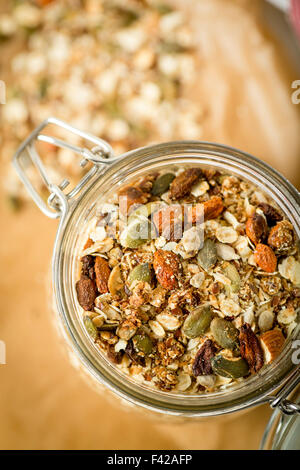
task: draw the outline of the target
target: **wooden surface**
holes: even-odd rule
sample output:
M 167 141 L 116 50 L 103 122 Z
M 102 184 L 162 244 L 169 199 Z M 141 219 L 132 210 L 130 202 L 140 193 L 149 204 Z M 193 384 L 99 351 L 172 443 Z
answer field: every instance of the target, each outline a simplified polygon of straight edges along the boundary
M 122 407 L 117 400 L 112 400 L 95 392 L 71 365 L 65 354 L 53 325 L 47 299 L 50 262 L 57 222 L 47 219 L 33 205 L 28 205 L 20 212 L 14 215 L 8 208 L 2 191 L 0 197 L 1 242 L 0 247 L 0 340 L 5 341 L 7 349 L 7 365 L 0 365 L 0 449 L 253 449 L 257 448 L 270 415 L 270 410 L 266 406 L 254 409 L 245 414 L 223 421 L 210 420 L 187 424 L 167 423 L 160 417 L 152 418 L 134 410 Z M 217 47 L 210 52 L 215 55 L 208 65 L 207 73 L 199 72 L 199 88 L 213 111 L 208 119 L 203 138 L 229 144 L 251 152 L 273 164 L 292 180 L 295 184 L 299 183 L 299 158 L 300 152 L 299 109 L 289 101 L 291 80 L 298 78 L 282 68 L 282 59 L 274 60 L 274 68 L 266 71 L 264 59 L 260 62 L 256 53 L 247 73 L 247 64 L 238 59 L 234 66 L 234 57 L 227 63 Z M 239 116 L 231 112 L 233 102 L 241 104 Z M 247 78 L 254 96 L 245 93 L 244 85 Z M 212 35 L 217 41 L 220 36 L 213 30 Z M 241 50 L 243 60 L 250 57 Z M 230 93 L 226 94 L 226 85 L 230 84 Z M 214 89 L 210 96 L 205 92 Z M 261 67 L 257 75 L 257 63 Z M 218 81 L 221 75 L 223 87 Z M 241 63 L 246 69 L 240 71 Z M 270 57 L 275 52 L 270 48 Z M 261 105 L 258 109 L 255 100 Z

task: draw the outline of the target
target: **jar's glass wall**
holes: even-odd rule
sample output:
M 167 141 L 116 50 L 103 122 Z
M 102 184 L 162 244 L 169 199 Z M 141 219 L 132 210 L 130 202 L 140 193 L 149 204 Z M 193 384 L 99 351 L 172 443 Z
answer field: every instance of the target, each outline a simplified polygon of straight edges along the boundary
M 248 155 L 226 147 L 194 142 L 176 143 L 176 142 L 141 149 L 128 153 L 121 161 L 113 165 L 104 173 L 96 175 L 82 197 L 76 201 L 67 217 L 63 222 L 56 243 L 53 269 L 56 303 L 57 309 L 73 348 L 84 366 L 95 379 L 129 401 L 160 412 L 191 416 L 214 415 L 238 410 L 247 407 L 264 399 L 284 378 L 293 367 L 291 360 L 291 342 L 299 333 L 299 327 L 292 335 L 279 358 L 271 365 L 249 379 L 226 390 L 199 396 L 168 393 L 151 390 L 143 385 L 134 382 L 109 363 L 99 350 L 92 344 L 82 324 L 74 288 L 78 273 L 78 246 L 82 242 L 79 236 L 85 223 L 95 215 L 96 205 L 101 199 L 108 200 L 122 184 L 154 170 L 183 165 L 190 165 L 223 170 L 228 173 L 237 175 L 253 183 L 269 194 L 281 208 L 292 222 L 299 238 L 300 234 L 299 215 L 299 194 L 286 180 L 270 167 Z

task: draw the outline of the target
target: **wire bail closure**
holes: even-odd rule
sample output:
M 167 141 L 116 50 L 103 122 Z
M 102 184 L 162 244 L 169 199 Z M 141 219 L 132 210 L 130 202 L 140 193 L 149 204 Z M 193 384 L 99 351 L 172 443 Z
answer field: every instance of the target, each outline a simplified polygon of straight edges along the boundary
M 300 383 L 300 367 L 298 366 L 290 375 L 285 383 L 278 393 L 275 396 L 269 397 L 269 403 L 272 409 L 278 408 L 283 414 L 289 415 L 300 414 L 300 405 L 292 402 L 286 398 L 297 388 Z
M 64 215 L 68 211 L 69 200 L 76 196 L 90 179 L 97 171 L 99 167 L 110 164 L 119 159 L 120 157 L 115 156 L 112 148 L 106 141 L 91 134 L 82 131 L 70 125 L 63 121 L 53 117 L 49 117 L 38 126 L 22 144 L 14 155 L 13 163 L 18 175 L 32 198 L 41 211 L 49 217 L 55 219 Z M 48 177 L 47 171 L 36 149 L 36 141 L 47 143 L 60 148 L 68 149 L 81 156 L 80 166 L 84 168 L 89 161 L 93 164 L 92 168 L 88 171 L 74 188 L 67 193 L 62 192 L 69 184 L 69 180 L 65 179 L 58 185 L 53 184 Z M 91 149 L 80 147 L 49 135 L 43 134 L 42 132 L 47 125 L 54 125 L 80 137 L 94 145 Z M 22 161 L 28 156 L 49 190 L 50 194 L 46 203 L 35 188 L 26 174 Z

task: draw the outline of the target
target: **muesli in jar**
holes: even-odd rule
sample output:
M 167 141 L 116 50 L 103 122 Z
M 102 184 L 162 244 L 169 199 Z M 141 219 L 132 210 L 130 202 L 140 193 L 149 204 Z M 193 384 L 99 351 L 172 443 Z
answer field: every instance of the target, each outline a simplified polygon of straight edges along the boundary
M 133 379 L 164 391 L 199 393 L 213 392 L 241 381 L 269 366 L 280 354 L 287 338 L 296 327 L 300 306 L 300 260 L 298 240 L 292 225 L 272 200 L 255 185 L 240 178 L 211 169 L 189 168 L 173 168 L 168 171 L 147 175 L 121 187 L 115 202 L 100 202 L 96 215 L 83 230 L 87 235 L 78 257 L 80 268 L 76 289 L 84 324 L 91 339 L 113 364 Z

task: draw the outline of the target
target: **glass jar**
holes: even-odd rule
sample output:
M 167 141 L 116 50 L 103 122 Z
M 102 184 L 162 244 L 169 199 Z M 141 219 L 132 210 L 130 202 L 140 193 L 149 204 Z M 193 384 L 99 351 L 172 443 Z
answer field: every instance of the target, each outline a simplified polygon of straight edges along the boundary
M 14 165 L 20 177 L 41 210 L 50 217 L 60 219 L 54 250 L 52 263 L 53 285 L 53 297 L 58 321 L 62 329 L 66 340 L 84 370 L 93 380 L 94 385 L 103 385 L 128 402 L 141 407 L 168 415 L 191 417 L 215 416 L 246 409 L 254 405 L 269 402 L 273 407 L 278 406 L 282 411 L 300 413 L 300 407 L 287 402 L 288 395 L 300 380 L 299 365 L 292 362 L 294 341 L 299 338 L 300 324 L 294 331 L 287 341 L 281 355 L 268 367 L 264 368 L 256 375 L 225 390 L 203 395 L 168 393 L 152 389 L 133 381 L 113 366 L 91 340 L 84 327 L 74 286 L 78 275 L 78 259 L 77 255 L 81 229 L 95 214 L 97 202 L 118 189 L 121 185 L 149 172 L 187 164 L 204 168 L 218 169 L 252 182 L 269 195 L 278 205 L 290 220 L 295 228 L 296 233 L 300 238 L 300 194 L 286 179 L 270 166 L 250 155 L 230 147 L 204 142 L 193 141 L 171 142 L 145 147 L 131 151 L 119 157 L 114 157 L 112 150 L 107 143 L 89 134 L 82 132 L 55 118 L 49 118 L 38 127 L 21 146 L 14 157 Z M 68 183 L 65 179 L 58 187 L 51 182 L 36 150 L 36 141 L 42 141 L 72 150 L 83 158 L 82 165 L 89 161 L 94 165 L 76 187 L 66 195 L 64 191 Z M 73 145 L 44 134 L 43 129 L 49 125 L 54 125 L 76 134 L 97 146 L 90 150 Z M 47 205 L 34 188 L 26 175 L 24 164 L 24 156 L 27 152 L 50 191 Z

